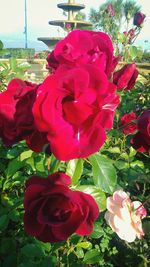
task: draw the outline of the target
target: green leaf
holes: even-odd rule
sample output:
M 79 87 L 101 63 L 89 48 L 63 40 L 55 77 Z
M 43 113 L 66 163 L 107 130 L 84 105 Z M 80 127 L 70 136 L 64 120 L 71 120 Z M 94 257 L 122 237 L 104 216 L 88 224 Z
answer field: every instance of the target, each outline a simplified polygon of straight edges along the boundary
M 145 221 L 143 223 L 143 227 L 145 235 L 149 237 L 150 239 L 150 220 Z
M 75 160 L 70 160 L 67 165 L 66 173 L 71 177 L 72 177 L 72 184 L 75 185 L 77 184 L 82 174 L 83 170 L 83 159 L 73 159 Z
M 93 264 L 99 262 L 101 258 L 101 255 L 99 251 L 95 249 L 93 249 L 91 250 L 86 252 L 84 257 L 83 262 L 87 264 Z
M 35 158 L 31 157 L 26 160 L 26 164 L 28 164 L 32 169 L 33 171 L 37 170 L 35 168 L 35 164 L 34 159 Z
M 10 149 L 8 149 L 6 157 L 8 158 L 6 159 L 11 159 L 15 158 L 19 155 L 19 151 L 17 147 L 16 146 Z
M 118 35 L 118 41 L 122 43 L 125 43 L 127 38 L 125 35 L 126 34 L 120 33 Z
M 127 162 L 129 159 L 129 155 L 125 152 L 121 154 L 120 157 L 125 159 Z
M 79 242 L 77 245 L 78 248 L 81 248 L 88 249 L 92 247 L 92 244 L 91 243 L 87 241 L 88 242 Z
M 2 266 L 5 267 L 12 266 L 10 267 L 15 267 L 17 264 L 17 256 L 16 251 L 12 250 L 11 252 L 10 250 L 7 256 L 7 257 L 4 258 L 4 261 Z
M 26 159 L 31 157 L 33 153 L 33 151 L 32 150 L 28 150 L 23 152 L 20 154 L 20 160 L 22 161 Z
M 20 160 L 19 156 L 18 158 L 16 158 L 9 162 L 8 167 L 6 171 L 6 175 L 8 179 L 10 177 L 12 176 L 20 169 L 24 166 L 24 163 L 20 161 Z
M 130 150 L 129 157 L 134 157 L 136 155 L 137 151 L 132 147 L 130 147 Z
M 16 58 L 11 58 L 9 59 L 10 67 L 14 72 L 16 70 L 17 66 L 17 62 Z
M 16 222 L 20 220 L 20 213 L 15 209 L 14 209 L 10 212 L 9 217 L 11 220 Z
M 117 160 L 119 161 L 115 161 L 114 164 L 118 170 L 122 170 L 126 168 L 127 167 L 127 163 L 122 160 Z
M 43 155 L 38 155 L 38 156 L 34 158 L 35 169 L 37 170 L 37 171 L 42 173 L 47 171 L 47 169 L 45 169 L 45 157 L 44 159 Z
M 1 216 L 0 217 L 0 228 L 1 230 L 5 230 L 7 228 L 9 221 L 9 217 L 5 214 Z
M 13 238 L 12 240 L 12 237 L 9 238 L 5 236 L 6 237 L 1 237 L 1 243 L 2 245 L 0 247 L 0 255 L 2 255 L 6 253 L 8 252 L 6 251 L 15 251 L 16 249 L 16 242 Z
M 94 230 L 92 234 L 90 236 L 93 238 L 97 239 L 104 235 L 104 232 L 100 222 L 95 222 L 94 226 Z
M 119 147 L 111 147 L 107 150 L 111 153 L 114 154 L 120 154 L 121 152 Z
M 2 41 L 0 39 L 0 50 L 2 50 L 4 46 Z
M 75 250 L 76 255 L 79 259 L 84 257 L 84 252 L 82 248 L 78 247 L 77 246 L 76 252 Z
M 60 166 L 61 162 L 62 161 L 57 160 L 53 154 L 52 154 L 50 158 L 50 173 L 52 173 L 57 172 Z
M 130 46 L 129 48 L 129 52 L 132 59 L 132 60 L 135 59 L 138 53 L 138 50 L 136 46 Z
M 142 161 L 138 160 L 135 161 L 130 163 L 130 166 L 133 168 L 137 166 L 141 168 L 144 168 L 144 165 Z
M 89 185 L 82 185 L 75 188 L 80 191 L 81 191 L 90 195 L 94 198 L 100 209 L 100 211 L 104 211 L 106 208 L 106 196 L 105 194 L 101 189 L 96 187 L 97 186 Z
M 37 257 L 39 258 L 44 256 L 44 252 L 43 251 L 40 247 L 35 245 L 36 244 L 28 244 L 24 246 L 21 250 L 22 254 L 26 256 L 27 257 L 34 258 L 32 257 Z
M 43 251 L 50 252 L 51 248 L 51 244 L 49 243 L 44 243 L 38 240 L 35 241 L 37 246 L 43 250 Z
M 92 165 L 93 176 L 93 180 L 95 185 L 100 188 L 105 192 L 112 194 L 115 190 L 117 182 L 117 178 L 116 171 L 113 165 L 112 166 L 112 161 L 108 158 L 97 153 L 89 157 L 89 159 Z

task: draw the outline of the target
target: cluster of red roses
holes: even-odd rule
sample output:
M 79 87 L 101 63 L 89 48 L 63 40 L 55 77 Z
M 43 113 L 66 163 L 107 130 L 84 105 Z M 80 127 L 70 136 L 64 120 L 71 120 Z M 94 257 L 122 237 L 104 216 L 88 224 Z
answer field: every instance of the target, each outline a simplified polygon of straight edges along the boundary
M 140 152 L 144 152 L 146 151 L 150 153 L 150 108 L 147 108 L 138 118 L 134 112 L 128 113 L 121 117 L 120 126 L 121 127 L 124 134 L 134 134 L 136 131 L 136 133 L 131 140 L 131 143 L 134 148 Z
M 113 56 L 113 48 L 111 40 L 106 33 L 98 32 L 74 30 L 66 38 L 58 43 L 53 51 L 48 58 L 48 66 L 54 71 L 39 85 L 33 84 L 16 79 L 10 82 L 6 91 L 0 94 L 0 135 L 6 145 L 11 145 L 21 140 L 25 139 L 30 148 L 37 152 L 41 151 L 44 145 L 48 143 L 53 154 L 60 160 L 68 160 L 82 157 L 86 157 L 95 152 L 102 146 L 106 138 L 106 134 L 105 130 L 112 128 L 115 111 L 119 103 L 119 97 L 116 93 L 116 85 L 108 80 L 117 63 L 117 59 Z M 131 72 L 127 71 L 125 75 Z
M 114 58 L 112 42 L 108 36 L 102 32 L 85 31 L 75 30 L 69 34 L 66 38 L 58 43 L 55 48 L 48 57 L 48 67 L 52 73 L 39 85 L 34 84 L 18 79 L 13 79 L 9 84 L 7 90 L 0 94 L 0 136 L 5 144 L 8 146 L 25 139 L 29 147 L 36 152 L 40 152 L 45 144 L 49 144 L 50 149 L 55 156 L 61 160 L 68 160 L 87 156 L 98 151 L 103 144 L 106 138 L 106 129 L 112 128 L 115 111 L 119 103 L 119 97 L 116 93 L 116 89 L 123 90 L 121 89 L 129 90 L 133 87 L 138 74 L 135 64 L 128 64 L 113 74 L 113 84 L 109 79 L 118 62 L 118 58 Z
M 137 76 L 137 72 L 134 64 L 127 65 L 114 74 L 114 82 L 110 82 L 109 79 L 119 60 L 114 57 L 112 43 L 108 35 L 102 32 L 83 31 L 75 30 L 69 34 L 66 38 L 58 43 L 48 58 L 48 67 L 51 71 L 48 77 L 39 85 L 33 84 L 16 78 L 9 83 L 7 90 L 0 94 L 0 136 L 7 147 L 21 140 L 25 140 L 30 148 L 36 152 L 40 152 L 45 144 L 49 144 L 50 149 L 55 156 L 60 160 L 68 160 L 87 156 L 98 151 L 103 144 L 106 138 L 106 129 L 112 128 L 115 111 L 120 102 L 119 97 L 116 93 L 116 88 L 129 90 L 134 84 Z M 71 234 L 75 232 L 82 235 L 90 234 L 93 228 L 93 224 L 99 213 L 98 207 L 94 199 L 90 196 L 82 192 L 72 191 L 68 188 L 71 182 L 69 177 L 62 173 L 56 173 L 45 179 L 35 176 L 29 179 L 26 185 L 26 189 L 24 205 L 25 209 L 25 228 L 28 233 L 45 242 L 54 242 L 64 240 Z

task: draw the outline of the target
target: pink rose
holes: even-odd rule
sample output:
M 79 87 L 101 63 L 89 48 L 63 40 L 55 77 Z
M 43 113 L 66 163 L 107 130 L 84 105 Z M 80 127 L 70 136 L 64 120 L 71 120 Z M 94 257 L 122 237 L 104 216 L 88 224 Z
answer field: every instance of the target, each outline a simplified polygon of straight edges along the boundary
M 133 112 L 126 114 L 122 116 L 120 120 L 120 124 L 119 125 L 122 130 L 122 132 L 126 135 L 134 133 L 137 129 L 137 124 L 135 120 L 137 119 L 136 114 Z
M 25 139 L 31 149 L 37 152 L 41 151 L 43 146 L 47 141 L 45 134 L 39 132 L 35 126 L 32 111 L 32 107 L 35 100 L 37 91 L 38 85 L 34 84 L 18 79 L 13 79 L 8 85 L 7 90 L 1 93 L 0 94 L 0 135 L 5 145 L 10 146 L 17 142 Z M 38 137 L 37 145 L 31 144 L 31 139 L 34 134 L 34 142 Z M 40 140 L 39 138 L 40 135 Z
M 119 191 L 114 192 L 113 196 L 107 198 L 107 207 L 108 211 L 106 211 L 105 216 L 105 218 L 107 222 L 110 226 L 114 232 L 116 232 L 119 237 L 124 240 L 128 242 L 133 242 L 136 238 L 136 237 L 140 239 L 144 236 L 144 233 L 142 227 L 141 219 L 145 217 L 146 215 L 146 211 L 141 202 L 137 201 L 131 202 L 130 198 L 129 198 L 128 194 L 121 190 L 117 190 Z
M 48 57 L 48 64 L 49 68 L 55 69 L 58 67 L 58 63 L 61 64 L 66 64 L 72 66 L 76 65 L 77 66 L 81 66 L 81 64 L 90 64 L 94 65 L 98 67 L 103 70 L 108 76 L 114 68 L 113 63 L 114 58 L 113 53 L 113 47 L 112 42 L 108 35 L 102 32 L 96 32 L 84 30 L 74 30 L 68 34 L 66 38 L 58 42 L 51 56 Z
M 73 191 L 68 187 L 71 183 L 71 179 L 68 175 L 59 172 L 49 175 L 47 179 L 37 176 L 33 176 L 27 181 L 26 186 L 24 202 L 25 213 L 24 216 L 24 225 L 26 232 L 30 235 L 35 237 L 40 240 L 44 242 L 59 242 L 65 240 L 72 234 L 75 232 L 81 236 L 85 235 L 89 235 L 93 230 L 93 226 L 95 221 L 99 215 L 99 209 L 97 204 L 93 198 L 89 195 L 85 193 L 78 191 Z
M 99 148 L 103 145 L 106 138 L 105 129 L 109 129 L 112 128 L 115 110 L 119 103 L 119 97 L 115 93 L 115 86 L 109 82 L 105 73 L 97 68 L 89 64 L 82 67 L 69 68 L 64 65 L 58 68 L 54 74 L 46 78 L 45 80 L 38 89 L 38 95 L 33 107 L 33 112 L 36 124 L 39 130 L 47 133 L 47 137 L 50 143 L 51 149 L 56 157 L 61 160 L 69 160 L 75 158 L 86 157 L 99 150 Z
M 136 135 L 135 135 L 131 141 L 133 147 L 140 152 L 145 152 L 145 151 L 149 152 L 150 150 L 150 108 L 149 108 L 143 112 L 141 116 L 139 116 L 137 125 L 138 131 Z
M 129 90 L 133 88 L 135 84 L 135 82 L 138 76 L 138 72 L 136 68 L 136 66 L 133 62 L 133 64 L 128 64 L 124 65 L 121 69 L 115 72 L 113 76 L 113 83 L 116 84 L 118 89 L 121 90 Z

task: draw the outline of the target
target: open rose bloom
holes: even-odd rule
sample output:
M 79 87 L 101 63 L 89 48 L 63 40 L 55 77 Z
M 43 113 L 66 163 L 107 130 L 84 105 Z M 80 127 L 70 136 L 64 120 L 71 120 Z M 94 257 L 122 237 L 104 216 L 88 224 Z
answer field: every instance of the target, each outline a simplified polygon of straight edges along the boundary
M 132 203 L 127 193 L 121 190 L 119 190 L 114 192 L 113 196 L 107 198 L 107 208 L 108 210 L 105 214 L 105 218 L 107 222 L 110 226 L 114 232 L 116 232 L 119 237 L 124 240 L 128 242 L 133 242 L 136 238 L 136 237 L 140 239 L 144 236 L 144 233 L 142 227 L 141 219 L 142 219 L 147 216 L 146 215 L 146 211 L 141 202 L 137 201 L 133 201 Z
M 39 87 L 37 92 L 37 96 L 32 110 L 37 128 L 40 132 L 45 133 L 50 144 L 51 150 L 57 159 L 62 160 L 68 160 L 78 158 L 84 158 L 98 151 L 104 143 L 106 139 L 106 130 L 113 128 L 113 121 L 116 109 L 120 102 L 119 96 L 116 93 L 117 86 L 110 82 L 109 78 L 117 63 L 117 59 L 113 56 L 113 46 L 111 40 L 108 35 L 102 32 L 98 32 L 74 30 L 65 38 L 58 43 L 48 58 L 48 67 L 51 71 L 53 75 L 49 75 Z
M 44 242 L 57 242 L 65 240 L 72 234 L 75 232 L 80 235 L 89 235 L 93 230 L 93 226 L 95 221 L 99 215 L 99 210 L 98 206 L 93 197 L 88 194 L 78 191 L 73 191 L 68 187 L 71 183 L 71 178 L 67 175 L 60 172 L 49 175 L 47 179 L 37 176 L 33 176 L 27 181 L 26 186 L 24 202 L 25 213 L 24 216 L 24 224 L 26 232 L 31 235 Z

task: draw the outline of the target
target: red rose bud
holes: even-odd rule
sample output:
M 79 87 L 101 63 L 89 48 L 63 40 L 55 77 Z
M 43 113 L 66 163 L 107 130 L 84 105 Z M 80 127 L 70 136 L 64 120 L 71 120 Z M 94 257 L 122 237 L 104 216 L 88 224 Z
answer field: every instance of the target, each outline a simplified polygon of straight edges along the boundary
M 27 233 L 32 236 L 43 242 L 59 242 L 67 239 L 71 234 L 76 233 L 82 236 L 91 234 L 93 230 L 93 226 L 95 221 L 99 215 L 99 210 L 98 206 L 93 197 L 88 194 L 78 191 L 73 191 L 68 187 L 71 183 L 71 178 L 67 175 L 59 172 L 49 175 L 47 179 L 37 176 L 33 176 L 27 181 L 26 186 L 24 202 L 24 207 L 25 211 L 24 218 L 24 226 Z
M 129 42 L 130 44 L 135 36 L 135 30 L 134 29 L 130 29 L 128 33 Z
M 119 125 L 122 130 L 122 131 L 125 135 L 132 134 L 137 130 L 137 125 L 135 121 L 137 118 L 135 113 L 133 112 L 126 114 L 121 117 L 120 121 L 120 125 Z
M 130 37 L 134 37 L 135 35 L 135 30 L 134 29 L 130 29 L 128 33 Z
M 127 64 L 121 68 L 121 69 L 114 73 L 113 78 L 113 83 L 117 85 L 117 89 L 120 90 L 129 90 L 133 88 L 135 84 L 135 82 L 138 76 L 138 69 L 137 71 L 136 66 L 133 62 L 133 64 Z
M 112 16 L 115 16 L 115 12 L 113 8 L 112 4 L 108 4 L 106 11 Z
M 17 142 L 25 139 L 29 147 L 36 152 L 41 151 L 43 146 L 47 141 L 46 135 L 38 131 L 34 123 L 34 117 L 33 119 L 32 109 L 36 96 L 38 85 L 18 79 L 13 79 L 8 85 L 7 90 L 1 93 L 0 94 L 0 135 L 5 145 L 10 146 Z
M 126 36 L 129 34 L 127 33 L 129 32 L 125 31 L 122 33 Z
M 140 27 L 144 20 L 146 16 L 146 15 L 141 12 L 137 12 L 134 16 L 133 23 L 134 25 Z
M 138 132 L 133 138 L 131 141 L 133 147 L 140 152 L 145 152 L 145 151 L 149 152 L 150 150 L 150 108 L 146 110 L 145 110 L 142 115 L 138 118 Z

